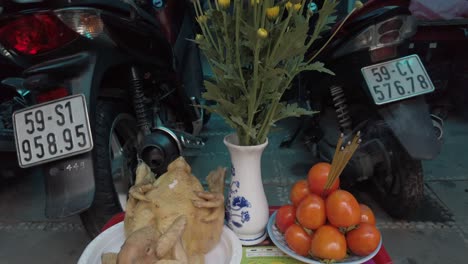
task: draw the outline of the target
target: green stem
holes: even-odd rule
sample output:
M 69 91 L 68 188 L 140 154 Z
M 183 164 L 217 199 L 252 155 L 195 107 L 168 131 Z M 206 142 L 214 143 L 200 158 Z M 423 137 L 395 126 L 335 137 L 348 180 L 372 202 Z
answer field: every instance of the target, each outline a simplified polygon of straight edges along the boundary
M 224 37 L 226 48 L 226 55 L 227 65 L 231 65 L 231 44 L 228 33 L 227 21 L 226 12 L 224 11 L 222 11 L 223 16 L 224 28 Z
M 223 58 L 223 54 L 221 52 L 218 48 L 214 39 L 209 29 L 206 24 L 207 23 L 200 23 L 201 28 L 204 35 L 208 37 L 211 44 L 216 51 L 220 57 L 221 58 Z
M 354 8 L 342 21 L 341 23 L 326 42 L 307 62 L 307 64 L 308 64 L 314 60 L 328 45 L 334 37 L 339 31 L 352 14 L 356 11 L 356 8 Z M 315 38 L 312 38 L 307 45 L 309 47 L 315 39 L 318 35 L 320 33 L 315 34 L 315 32 L 314 31 L 314 36 Z M 319 32 L 321 32 L 320 31 L 323 26 L 323 25 L 316 31 Z
M 218 55 L 222 56 L 220 49 L 217 44 L 214 40 L 210 31 L 206 23 L 199 23 L 201 29 L 203 33 L 203 35 L 208 36 L 211 46 L 217 51 Z M 203 10 L 199 1 L 200 0 L 198 0 L 194 2 L 195 12 L 196 10 L 197 17 L 204 15 Z
M 199 17 L 200 15 L 198 8 L 199 2 L 199 0 L 198 0 L 196 1 L 195 1 L 192 3 L 194 7 L 196 15 L 196 17 Z
M 271 62 L 271 60 L 275 55 L 277 48 L 278 50 L 279 45 L 281 42 L 284 34 L 286 30 L 289 23 L 290 19 L 292 16 L 292 12 L 290 12 L 289 11 L 288 16 L 285 21 L 282 29 L 278 38 L 277 42 L 276 42 L 271 54 L 270 54 L 268 62 Z M 271 67 L 273 65 L 267 64 Z
M 268 5 L 265 3 L 262 4 L 262 9 L 259 11 L 261 12 L 260 17 L 261 21 L 260 24 L 263 29 L 265 26 L 266 13 L 266 9 Z
M 267 113 L 267 115 L 265 119 L 263 121 L 261 128 L 259 132 L 259 137 L 258 135 L 259 140 L 259 144 L 265 142 L 267 136 L 271 126 L 270 124 L 272 119 L 273 114 L 276 110 L 277 106 L 279 102 L 277 101 L 272 104 Z
M 253 81 L 254 83 L 253 88 L 250 92 L 249 98 L 248 113 L 248 128 L 251 129 L 252 127 L 253 121 L 256 111 L 257 92 L 259 80 L 258 81 L 259 53 L 260 49 L 259 47 L 260 39 L 258 36 L 257 39 L 254 54 L 254 72 Z M 247 143 L 250 144 L 250 135 Z
M 242 4 L 239 0 L 235 0 L 236 16 L 235 35 L 236 55 L 236 60 L 239 72 L 239 75 L 242 83 L 243 91 L 244 94 L 247 95 L 247 90 L 244 77 L 243 74 L 241 61 L 240 56 L 240 24 L 241 18 Z
M 257 19 L 257 15 L 258 5 L 255 1 L 255 0 L 254 1 L 254 28 L 258 29 Z
M 215 46 L 214 46 L 218 51 L 219 55 L 220 53 L 220 58 L 224 60 L 224 53 L 222 52 L 223 50 L 221 44 L 220 37 L 219 39 L 218 33 L 215 29 L 214 32 L 217 41 L 217 45 Z M 208 2 L 210 10 L 213 10 L 212 6 L 210 2 L 211 0 L 208 1 Z M 216 10 L 219 10 L 218 4 L 217 0 L 215 0 L 216 8 Z M 201 10 L 201 5 L 200 8 Z
M 281 98 L 278 98 L 272 103 L 270 108 L 269 109 L 266 117 L 259 132 L 259 137 L 258 137 L 261 143 L 265 141 L 268 134 L 271 128 L 270 124 L 273 120 L 273 116 L 279 103 L 280 103 Z M 293 79 L 294 78 L 288 78 L 287 81 L 286 85 L 284 85 L 282 91 L 281 89 L 280 94 L 283 94 L 286 89 L 288 88 L 291 83 Z

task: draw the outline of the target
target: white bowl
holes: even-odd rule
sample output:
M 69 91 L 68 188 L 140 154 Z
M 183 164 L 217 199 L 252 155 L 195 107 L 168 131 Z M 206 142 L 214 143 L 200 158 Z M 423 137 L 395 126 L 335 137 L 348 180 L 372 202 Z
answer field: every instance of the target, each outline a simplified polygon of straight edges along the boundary
M 94 239 L 86 248 L 80 257 L 78 264 L 101 264 L 101 255 L 104 253 L 113 252 L 118 253 L 125 240 L 123 221 L 106 230 Z M 240 264 L 242 257 L 242 246 L 236 235 L 228 228 L 224 226 L 220 241 L 209 253 L 205 255 L 205 264 Z

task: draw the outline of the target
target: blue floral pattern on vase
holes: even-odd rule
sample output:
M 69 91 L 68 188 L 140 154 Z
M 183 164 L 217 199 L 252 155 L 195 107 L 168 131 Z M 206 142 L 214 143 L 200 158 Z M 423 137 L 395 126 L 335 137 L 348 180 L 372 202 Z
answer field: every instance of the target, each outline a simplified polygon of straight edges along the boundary
M 232 165 L 231 171 L 232 179 L 230 187 L 230 190 L 228 194 L 228 203 L 226 204 L 225 219 L 229 226 L 233 227 L 242 228 L 243 224 L 250 221 L 250 214 L 247 208 L 251 208 L 251 204 L 245 197 L 237 195 L 238 191 L 240 187 L 240 182 L 237 180 L 235 180 L 235 170 Z

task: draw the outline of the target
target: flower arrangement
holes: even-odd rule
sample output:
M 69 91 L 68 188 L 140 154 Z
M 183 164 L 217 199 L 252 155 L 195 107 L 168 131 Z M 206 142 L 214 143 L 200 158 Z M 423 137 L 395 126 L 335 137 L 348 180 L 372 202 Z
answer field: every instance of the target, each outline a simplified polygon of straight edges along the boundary
M 193 0 L 198 22 L 202 30 L 194 40 L 207 58 L 214 75 L 213 81 L 205 81 L 206 92 L 202 96 L 207 100 L 216 101 L 215 105 L 202 107 L 219 115 L 236 131 L 241 146 L 255 145 L 264 143 L 271 129 L 277 121 L 289 117 L 314 114 L 314 112 L 301 108 L 296 104 L 289 104 L 281 101 L 281 97 L 290 86 L 295 76 L 301 72 L 313 70 L 333 74 L 320 62 L 311 62 L 314 56 L 306 61 L 305 56 L 313 42 L 319 38 L 321 32 L 329 29 L 328 25 L 333 22 L 330 16 L 334 11 L 337 4 L 337 0 L 325 0 L 318 14 L 318 18 L 313 31 L 309 34 L 309 21 L 314 13 L 314 3 L 303 0 L 277 1 L 273 0 L 216 0 L 212 4 L 209 0 L 205 10 L 199 0 Z

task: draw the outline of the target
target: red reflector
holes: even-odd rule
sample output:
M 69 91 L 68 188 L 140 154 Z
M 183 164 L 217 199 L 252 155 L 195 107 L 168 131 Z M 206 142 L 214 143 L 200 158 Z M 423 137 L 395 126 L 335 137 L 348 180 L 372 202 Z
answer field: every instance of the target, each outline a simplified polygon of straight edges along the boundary
M 394 46 L 388 46 L 390 47 L 385 47 L 372 50 L 371 51 L 371 61 L 374 62 L 382 61 L 387 59 L 392 58 L 396 56 L 396 47 Z
M 15 50 L 20 53 L 30 55 L 35 55 L 42 52 L 50 51 L 66 44 L 75 39 L 78 35 L 61 22 L 53 13 L 38 13 L 36 14 L 22 16 L 9 22 L 0 28 L 0 42 L 7 47 Z
M 50 101 L 61 98 L 65 97 L 69 94 L 66 88 L 56 88 L 58 89 L 51 90 L 41 93 L 36 96 L 36 99 L 37 103 L 41 103 Z

